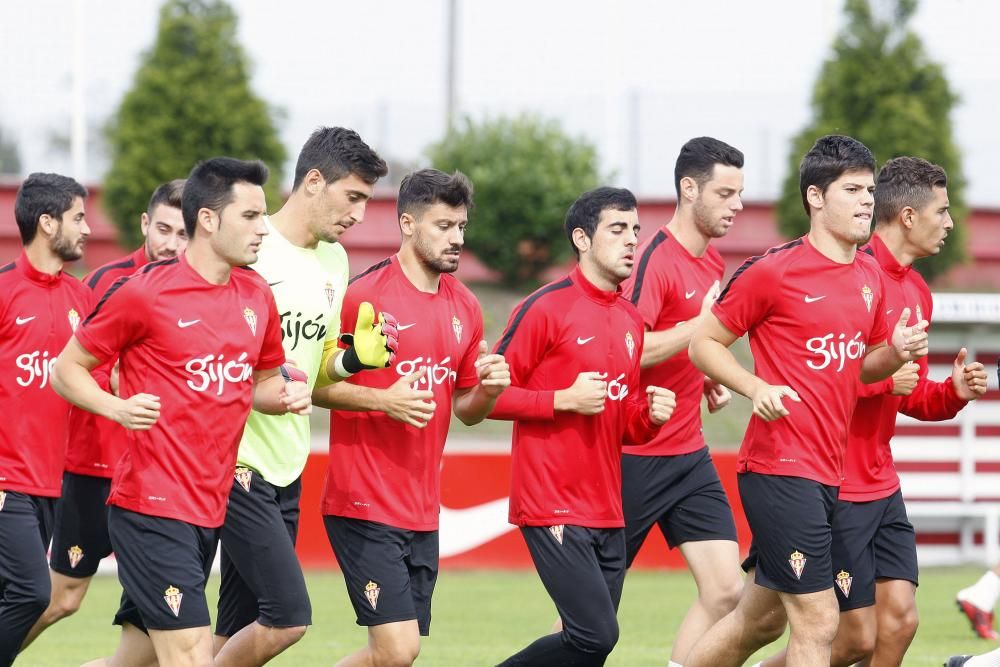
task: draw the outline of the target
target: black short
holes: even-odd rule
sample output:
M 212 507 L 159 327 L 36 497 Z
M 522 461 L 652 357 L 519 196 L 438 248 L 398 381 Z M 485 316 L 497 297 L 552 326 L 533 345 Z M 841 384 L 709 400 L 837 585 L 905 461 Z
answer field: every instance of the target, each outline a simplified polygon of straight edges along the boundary
M 298 527 L 301 484 L 299 479 L 286 487 L 275 487 L 250 468 L 238 468 L 230 494 L 225 522 L 221 530 L 221 580 L 216 635 L 229 637 L 255 621 L 267 627 L 297 627 L 311 624 L 311 606 L 302 571 L 295 552 L 295 541 Z
M 622 455 L 622 499 L 626 525 L 627 567 L 631 565 L 653 525 L 658 525 L 671 549 L 687 542 L 714 540 L 737 541 L 737 534 L 731 508 L 707 447 L 691 453 L 673 456 L 641 456 L 626 454 Z
M 901 493 L 898 489 L 893 495 L 879 500 L 864 502 L 837 501 L 832 523 L 833 541 L 832 547 L 834 575 L 841 611 L 845 611 L 875 605 L 876 579 L 901 579 L 918 585 L 918 568 L 914 528 L 908 519 Z
M 756 584 L 784 593 L 803 594 L 825 590 L 833 587 L 832 542 L 831 520 L 839 489 L 804 478 L 742 473 L 737 478 L 745 514 L 753 536 L 749 554 L 743 565 L 744 571 L 756 567 Z
M 623 528 L 589 528 L 572 525 L 543 527 L 522 527 L 521 531 L 543 585 L 555 604 L 563 625 L 563 641 L 577 650 L 589 653 L 609 643 L 608 638 L 618 637 L 616 614 L 621 597 L 625 573 L 625 533 Z
M 111 479 L 65 472 L 63 478 L 62 495 L 56 505 L 55 521 L 50 558 L 50 566 L 53 571 L 69 577 L 88 578 L 95 574 L 101 560 L 111 554 L 112 550 L 107 525 L 107 501 Z
M 437 531 L 413 531 L 368 521 L 329 515 L 325 515 L 324 522 L 328 537 L 344 576 L 350 598 L 356 612 L 358 625 L 371 626 L 416 619 L 421 635 L 428 636 L 431 619 L 431 600 L 438 573 L 439 544 Z
M 118 578 L 124 590 L 119 610 L 114 619 L 115 624 L 129 623 L 143 630 L 171 630 L 211 626 L 204 585 L 209 575 L 217 546 L 219 529 L 199 527 L 182 521 L 137 513 L 114 506 L 109 506 L 109 531 L 118 566 Z
M 12 491 L 0 491 L 0 665 L 9 665 L 14 661 L 28 632 L 43 612 L 51 595 L 51 582 L 46 559 L 46 550 L 51 536 L 55 499 Z

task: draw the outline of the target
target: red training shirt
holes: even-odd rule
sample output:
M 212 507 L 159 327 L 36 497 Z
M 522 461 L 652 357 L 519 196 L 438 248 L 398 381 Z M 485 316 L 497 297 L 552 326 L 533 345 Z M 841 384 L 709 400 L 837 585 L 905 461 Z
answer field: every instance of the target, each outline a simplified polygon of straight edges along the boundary
M 14 491 L 38 496 L 57 497 L 61 495 L 62 475 L 67 443 L 70 405 L 50 387 L 51 369 L 58 355 L 92 305 L 92 295 L 80 281 L 63 271 L 53 275 L 38 271 L 23 253 L 17 260 L 0 268 L 0 364 L 5 370 L 0 376 L 0 410 L 6 421 L 0 432 L 0 491 Z
M 640 383 L 640 361 L 644 336 L 642 317 L 620 291 L 603 291 L 588 281 L 578 266 L 564 279 L 548 284 L 526 298 L 514 310 L 497 350 L 509 363 L 512 385 L 499 397 L 491 418 L 514 420 L 509 521 L 518 526 L 575 525 L 596 528 L 624 527 L 621 494 L 621 443 L 637 444 L 652 439 L 659 427 L 650 421 L 645 386 Z M 604 412 L 590 416 L 554 410 L 554 390 L 569 388 L 581 372 L 606 372 L 608 385 Z
M 112 421 L 73 406 L 70 417 L 70 432 L 65 469 L 71 473 L 106 478 L 112 477 L 113 467 L 125 450 L 127 437 L 126 429 Z M 130 275 L 148 263 L 144 246 L 127 256 L 110 262 L 94 270 L 84 278 L 84 282 L 98 298 L 119 278 Z M 110 373 L 117 358 L 113 358 L 93 371 L 93 375 L 103 389 L 110 391 Z
M 889 443 L 895 432 L 897 411 L 924 421 L 938 421 L 952 418 L 968 403 L 957 395 L 950 377 L 943 382 L 929 381 L 927 356 L 917 360 L 919 380 L 911 394 L 905 397 L 892 395 L 893 383 L 892 378 L 859 387 L 859 397 L 852 417 L 844 471 L 845 478 L 840 490 L 839 499 L 854 502 L 878 500 L 892 495 L 900 486 Z M 933 303 L 931 293 L 926 283 L 916 270 L 901 266 L 877 234 L 863 251 L 875 258 L 882 269 L 885 294 L 886 319 L 893 323 L 903 308 L 911 308 L 910 324 L 916 324 L 918 308 L 924 319 L 931 321 Z
M 423 429 L 394 420 L 384 413 L 331 410 L 329 464 L 321 513 L 381 523 L 408 530 L 431 531 L 438 529 L 440 509 L 440 476 L 441 460 L 450 422 L 453 392 L 478 385 L 478 374 L 474 366 L 483 334 L 483 320 L 479 303 L 471 291 L 451 275 L 442 273 L 437 294 L 419 291 L 404 274 L 395 256 L 369 268 L 350 282 L 342 306 L 342 331 L 353 332 L 360 302 L 370 301 L 378 311 L 389 312 L 398 319 L 400 334 L 393 368 L 364 371 L 344 381 L 362 386 L 382 389 L 423 368 L 427 374 L 417 382 L 416 389 L 433 391 L 437 410 Z
M 127 432 L 127 448 L 115 468 L 108 503 L 139 513 L 179 520 L 210 529 L 223 524 L 238 446 L 252 402 L 252 378 L 254 370 L 276 368 L 284 362 L 279 316 L 269 286 L 250 268 L 234 268 L 226 285 L 213 285 L 203 278 L 181 257 L 150 263 L 132 276 L 120 279 L 109 289 L 76 334 L 81 345 L 103 363 L 118 354 L 120 395 L 125 398 L 141 392 L 160 397 L 161 415 L 151 430 Z
M 647 331 L 665 331 L 699 316 L 704 297 L 716 280 L 721 280 L 724 273 L 724 261 L 715 247 L 709 246 L 702 257 L 694 257 L 665 227 L 640 245 L 636 253 L 640 258 L 637 269 L 623 285 L 623 293 L 638 309 Z M 701 402 L 704 391 L 704 374 L 692 364 L 686 348 L 658 364 L 641 371 L 640 382 L 643 387 L 651 385 L 671 389 L 676 395 L 676 407 L 671 417 L 652 440 L 640 445 L 625 447 L 624 452 L 631 455 L 662 456 L 687 454 L 705 448 L 701 416 Z
M 832 487 L 841 485 L 848 429 L 855 402 L 863 360 L 868 348 L 886 342 L 888 335 L 884 312 L 881 270 L 871 256 L 858 252 L 852 264 L 839 264 L 819 253 L 805 236 L 746 261 L 733 275 L 712 309 L 721 322 L 738 337 L 748 332 L 756 375 L 770 385 L 789 385 L 802 400 L 799 404 L 786 397 L 781 401 L 790 414 L 771 423 L 752 415 L 739 453 L 738 471 L 773 475 L 803 477 Z

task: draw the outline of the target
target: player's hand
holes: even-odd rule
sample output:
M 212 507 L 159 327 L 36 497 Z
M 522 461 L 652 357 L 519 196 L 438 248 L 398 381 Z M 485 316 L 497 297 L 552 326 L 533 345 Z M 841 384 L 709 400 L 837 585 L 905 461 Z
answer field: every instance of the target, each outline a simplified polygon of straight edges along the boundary
M 720 282 L 716 280 L 706 293 L 702 301 L 700 312 L 700 316 L 703 316 L 710 312 L 711 308 L 720 294 Z
M 356 373 L 362 370 L 391 367 L 398 345 L 398 332 L 396 319 L 388 313 L 379 312 L 377 319 L 372 304 L 366 301 L 359 305 L 357 319 L 354 334 L 342 334 L 339 339 L 349 346 L 344 352 L 342 362 L 345 370 L 351 373 Z
M 421 368 L 415 372 L 400 378 L 381 393 L 381 409 L 391 418 L 418 428 L 423 428 L 434 415 L 436 408 L 433 391 L 416 389 L 417 384 L 426 376 L 427 368 Z
M 498 354 L 490 354 L 486 340 L 481 340 L 479 344 L 478 355 L 475 365 L 477 371 L 480 385 L 489 397 L 497 398 L 511 383 L 509 366 L 504 357 Z
M 892 376 L 893 386 L 892 395 L 905 396 L 911 394 L 918 382 L 919 378 L 917 364 L 913 362 L 905 362 Z
M 555 392 L 554 408 L 558 410 L 575 412 L 585 415 L 595 415 L 604 411 L 607 394 L 607 374 L 591 371 L 580 373 L 572 385 L 566 389 Z
M 909 308 L 904 308 L 892 332 L 890 343 L 897 357 L 903 362 L 914 361 L 928 354 L 928 335 L 926 331 L 929 323 L 922 319 L 920 308 L 917 306 L 917 323 L 912 326 L 906 326 L 911 312 Z
M 285 381 L 279 393 L 279 400 L 287 412 L 299 415 L 307 415 L 311 413 L 312 409 L 312 390 L 308 384 L 296 379 L 289 381 Z M 297 373 L 305 374 L 296 369 Z
M 967 349 L 963 347 L 959 352 L 953 364 L 952 381 L 957 395 L 967 401 L 975 400 L 987 392 L 987 377 L 984 365 L 978 361 L 966 365 L 967 355 Z
M 132 396 L 127 399 L 122 399 L 120 406 L 111 416 L 113 420 L 129 430 L 149 430 L 157 422 L 160 412 L 160 398 L 150 394 L 140 393 Z
M 775 386 L 762 383 L 760 387 L 751 396 L 754 414 L 766 421 L 773 421 L 788 415 L 789 411 L 783 406 L 782 399 L 787 398 L 795 402 L 802 402 L 796 392 L 788 386 Z
M 665 388 L 654 386 L 647 386 L 646 390 L 649 408 L 649 415 L 650 419 L 654 424 L 661 425 L 667 421 L 671 416 L 676 406 L 676 397 L 674 392 Z
M 706 377 L 704 383 L 704 395 L 706 399 L 708 408 L 710 413 L 714 413 L 726 407 L 731 401 L 732 396 L 729 390 L 725 386 Z

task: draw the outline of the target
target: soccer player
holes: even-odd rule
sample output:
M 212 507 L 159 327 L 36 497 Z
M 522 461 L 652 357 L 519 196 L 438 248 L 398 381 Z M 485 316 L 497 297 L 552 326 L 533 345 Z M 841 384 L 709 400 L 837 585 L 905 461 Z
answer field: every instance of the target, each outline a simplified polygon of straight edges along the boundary
M 682 147 L 675 166 L 677 208 L 670 222 L 639 246 L 637 268 L 622 286 L 626 297 L 639 309 L 645 329 L 639 386 L 661 386 L 675 392 L 677 406 L 670 419 L 650 442 L 623 447 L 622 468 L 622 495 L 626 533 L 626 567 L 630 567 L 653 525 L 658 525 L 670 547 L 679 549 L 695 579 L 698 595 L 681 624 L 672 648 L 670 667 L 679 667 L 696 640 L 736 605 L 743 584 L 735 524 L 730 506 L 702 434 L 701 401 L 703 394 L 711 413 L 723 408 L 732 398 L 725 387 L 711 380 L 691 364 L 687 351 L 692 333 L 716 300 L 725 263 L 710 241 L 726 235 L 742 207 L 744 155 L 734 147 L 708 136 L 692 139 Z
M 359 302 L 372 301 L 397 316 L 401 333 L 395 369 L 367 372 L 313 393 L 316 404 L 331 407 L 330 458 L 322 508 L 327 534 L 343 574 L 359 625 L 368 627 L 368 645 L 337 663 L 338 667 L 411 665 L 420 651 L 420 637 L 429 635 L 432 595 L 438 572 L 438 523 L 440 508 L 440 466 L 451 413 L 470 426 L 484 419 L 510 381 L 506 362 L 499 354 L 488 354 L 480 306 L 471 291 L 450 275 L 458 268 L 472 197 L 472 185 L 461 172 L 449 175 L 431 168 L 409 173 L 400 184 L 397 206 L 402 243 L 398 254 L 375 265 L 353 278 L 344 298 L 344 329 L 354 329 Z
M 71 411 L 69 441 L 63 477 L 61 498 L 56 505 L 50 562 L 52 593 L 50 604 L 31 630 L 25 642 L 25 647 L 50 625 L 77 612 L 100 562 L 112 552 L 107 529 L 107 501 L 114 464 L 125 449 L 126 432 L 118 424 L 74 407 Z M 143 245 L 126 257 L 117 259 L 94 270 L 84 278 L 84 282 L 98 298 L 119 278 L 133 273 L 150 262 L 176 257 L 188 242 L 181 211 L 181 197 L 184 179 L 177 179 L 156 187 L 139 221 L 144 241 Z M 99 382 L 108 389 L 113 362 L 94 370 Z
M 559 612 L 562 630 L 541 638 L 504 661 L 501 665 L 602 665 L 618 640 L 617 610 L 625 574 L 626 545 L 621 494 L 621 445 L 648 442 L 673 411 L 675 399 L 669 390 L 639 384 L 644 333 L 642 317 L 622 293 L 620 284 L 632 273 L 639 229 L 636 200 L 629 190 L 603 187 L 582 194 L 566 213 L 565 228 L 579 265 L 565 278 L 542 287 L 516 306 L 496 351 L 509 359 L 512 386 L 498 401 L 491 418 L 515 420 L 509 522 L 519 526 L 540 577 Z
M 183 255 L 151 264 L 129 277 L 120 279 L 106 293 L 64 349 L 55 366 L 53 388 L 77 406 L 130 428 L 125 452 L 115 468 L 109 499 L 109 532 L 124 593 L 115 622 L 123 626 L 121 643 L 112 664 L 205 665 L 212 665 L 213 644 L 204 589 L 225 514 L 240 435 L 251 406 L 263 412 L 308 414 L 311 408 L 309 387 L 301 382 L 286 382 L 279 370 L 284 361 L 278 312 L 266 281 L 245 265 L 254 263 L 266 233 L 264 192 L 267 170 L 262 163 L 219 157 L 195 165 L 184 186 L 182 211 L 189 242 Z M 90 372 L 116 355 L 120 362 L 120 397 L 100 388 Z
M 973 630 L 980 638 L 993 640 L 1000 639 L 1000 635 L 993 627 L 994 614 L 993 610 L 1000 598 L 1000 565 L 996 565 L 981 576 L 974 584 L 959 591 L 956 597 L 956 601 L 961 611 L 966 615 L 970 622 Z
M 905 365 L 889 379 L 859 387 L 859 398 L 852 415 L 842 481 L 832 523 L 834 580 L 841 613 L 837 635 L 832 648 L 832 666 L 851 665 L 870 658 L 870 665 L 899 665 L 917 630 L 916 586 L 919 579 L 914 528 L 908 520 L 890 447 L 898 412 L 923 421 L 948 420 L 986 391 L 986 371 L 981 363 L 967 363 L 964 348 L 954 360 L 951 377 L 942 382 L 929 381 L 927 357 Z M 923 278 L 912 267 L 914 260 L 938 254 L 954 224 L 950 214 L 945 170 L 920 158 L 896 157 L 885 163 L 877 179 L 874 200 L 876 227 L 870 243 L 862 250 L 876 259 L 883 273 L 885 312 L 890 315 L 907 307 L 931 320 L 932 296 Z M 783 655 L 762 663 L 770 667 L 784 664 Z
M 88 191 L 73 179 L 55 174 L 33 173 L 22 184 L 16 196 L 14 213 L 24 248 L 20 258 L 0 268 L 0 360 L 5 371 L 0 379 L 0 410 L 8 418 L 0 433 L 0 616 L 0 666 L 12 664 L 33 624 L 45 612 L 52 591 L 45 554 L 51 537 L 55 501 L 60 494 L 69 423 L 70 406 L 49 388 L 54 360 L 92 305 L 92 295 L 80 281 L 64 272 L 64 264 L 81 258 L 88 233 L 84 203 Z
M 300 476 L 310 453 L 310 418 L 297 414 L 269 415 L 255 410 L 250 413 L 240 446 L 221 538 L 221 584 L 216 631 L 216 665 L 261 665 L 301 638 L 311 620 L 311 607 L 303 575 L 294 548 L 299 518 Z M 386 163 L 352 130 L 338 127 L 322 127 L 311 135 L 298 155 L 292 193 L 283 207 L 264 222 L 269 227 L 254 268 L 270 284 L 281 318 L 281 330 L 286 360 L 306 375 L 310 390 L 317 380 L 325 385 L 338 376 L 335 369 L 341 307 L 349 276 L 348 258 L 338 240 L 345 231 L 362 220 L 376 181 L 387 173 Z M 386 357 L 384 342 L 378 355 Z M 385 357 L 374 363 L 385 366 Z
M 926 321 L 907 327 L 911 308 L 893 316 L 894 327 L 887 327 L 881 271 L 875 258 L 857 251 L 857 245 L 868 240 L 873 215 L 874 157 L 863 144 L 847 136 L 826 136 L 817 140 L 800 164 L 800 193 L 811 223 L 809 234 L 748 260 L 736 272 L 692 338 L 690 353 L 693 363 L 709 376 L 753 401 L 753 414 L 739 454 L 739 489 L 754 541 L 744 566 L 749 574 L 738 606 L 709 630 L 688 654 L 687 667 L 737 665 L 781 634 L 786 614 L 791 628 L 786 661 L 797 667 L 828 666 L 839 617 L 834 591 L 830 524 L 843 471 L 844 451 L 858 384 L 887 378 L 906 362 L 927 355 Z M 755 372 L 744 370 L 728 347 L 748 331 Z

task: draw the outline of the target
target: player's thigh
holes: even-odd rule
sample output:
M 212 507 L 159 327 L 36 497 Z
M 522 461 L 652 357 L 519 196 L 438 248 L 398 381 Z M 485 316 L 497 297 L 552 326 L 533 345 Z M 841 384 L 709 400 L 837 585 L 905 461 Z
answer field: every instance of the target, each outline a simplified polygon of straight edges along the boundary
M 224 550 L 243 583 L 252 591 L 256 599 L 261 624 L 271 627 L 291 627 L 311 624 L 311 607 L 303 575 L 292 540 L 287 530 L 278 500 L 278 489 L 259 476 L 233 479 L 225 521 L 221 530 L 221 539 Z M 225 583 L 238 586 L 236 578 L 229 576 L 220 591 L 220 599 L 228 593 Z
M 728 540 L 736 543 L 737 537 L 735 523 L 729 501 L 707 449 L 707 448 L 689 454 L 671 457 L 679 471 L 672 484 L 669 493 L 673 499 L 666 511 L 659 519 L 659 524 L 670 547 L 674 548 L 689 542 L 716 540 Z
M 431 620 L 432 598 L 438 576 L 439 558 L 439 535 L 437 531 L 414 531 L 406 549 L 405 560 L 410 579 L 410 588 L 421 636 L 428 636 Z
M 96 573 L 101 560 L 111 554 L 112 550 L 107 524 L 108 512 L 106 503 L 110 487 L 110 479 L 83 475 L 66 472 L 63 479 L 62 495 L 56 505 L 55 519 L 50 560 L 50 566 L 53 571 L 70 578 L 90 578 Z
M 782 593 L 809 594 L 831 589 L 833 585 L 831 545 L 832 541 L 830 522 L 836 498 L 836 489 L 802 478 L 743 473 L 739 475 L 739 487 L 745 513 L 753 535 L 750 553 L 744 564 L 744 569 L 756 568 L 756 583 Z
M 122 627 L 119 642 L 114 654 L 107 661 L 107 667 L 157 667 L 158 664 L 154 646 L 148 634 L 130 623 L 124 623 Z
M 328 537 L 345 580 L 349 597 L 356 614 L 358 625 L 369 627 L 411 620 L 416 621 L 418 617 L 412 593 L 410 573 L 406 561 L 412 532 L 378 523 L 343 517 L 327 515 L 323 517 Z
M 875 542 L 886 504 L 881 500 L 862 502 L 837 501 L 831 523 L 833 538 L 832 550 L 833 558 L 833 579 L 839 606 L 842 612 L 869 607 L 875 604 Z
M 709 592 L 734 590 L 741 586 L 743 577 L 740 567 L 739 546 L 736 541 L 726 540 L 708 540 L 704 541 L 691 541 L 681 544 L 679 548 L 694 578 L 699 591 Z
M 231 637 L 248 625 L 258 620 L 259 612 L 257 597 L 244 580 L 230 558 L 224 543 L 220 545 L 220 583 L 215 635 L 223 637 Z
M 46 499 L 41 499 L 18 492 L 6 491 L 3 496 L 3 504 L 0 510 L 0 587 L 7 599 L 21 598 L 47 601 L 51 593 L 51 583 L 46 558 L 46 521 L 51 525 L 51 504 L 46 503 Z
M 140 514 L 112 506 L 109 511 L 109 529 L 118 564 L 118 575 L 124 591 L 120 608 L 115 620 L 117 624 L 130 623 L 139 628 L 153 630 L 174 630 L 204 627 L 207 634 L 210 620 L 205 591 L 205 587 L 217 546 L 217 530 L 198 527 L 185 522 Z
M 211 665 L 213 660 L 213 648 L 211 632 L 208 626 L 170 630 L 150 630 L 149 635 L 157 657 L 158 663 L 163 666 Z
M 915 531 L 908 518 L 900 490 L 893 495 L 887 499 L 887 505 L 874 541 L 875 559 L 875 575 L 877 580 L 886 579 L 908 581 L 915 587 L 919 584 Z M 905 586 L 899 588 L 906 590 Z
M 663 457 L 642 456 L 622 454 L 622 501 L 625 524 L 626 554 L 627 566 L 630 566 L 647 538 L 649 532 L 660 517 L 664 516 L 674 500 L 670 492 L 670 470 Z

